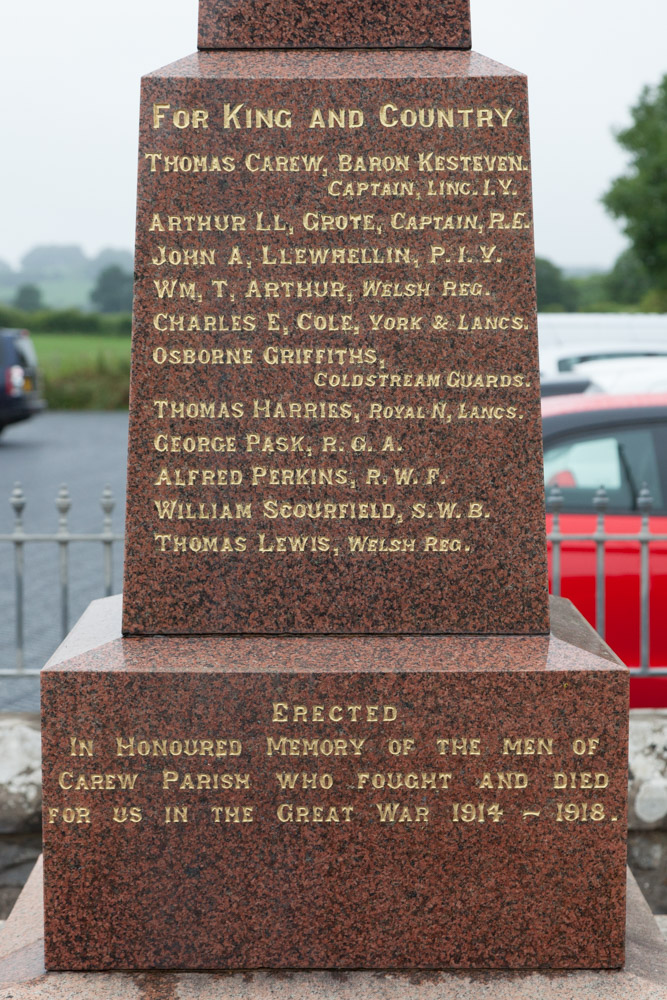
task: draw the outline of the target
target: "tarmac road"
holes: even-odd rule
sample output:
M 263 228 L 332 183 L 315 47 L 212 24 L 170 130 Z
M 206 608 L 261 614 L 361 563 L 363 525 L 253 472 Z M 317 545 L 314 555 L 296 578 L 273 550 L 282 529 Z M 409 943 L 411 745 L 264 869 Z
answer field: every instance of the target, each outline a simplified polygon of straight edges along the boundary
M 72 501 L 68 527 L 74 532 L 99 532 L 104 520 L 99 500 L 106 485 L 110 486 L 116 502 L 112 520 L 114 532 L 123 532 L 126 472 L 127 413 L 54 412 L 5 428 L 0 437 L 0 535 L 12 532 L 15 517 L 9 499 L 15 482 L 20 482 L 27 500 L 23 516 L 25 532 L 56 532 L 59 520 L 55 502 L 61 484 L 67 483 Z M 40 669 L 61 641 L 59 571 L 57 547 L 53 542 L 25 546 L 26 644 L 25 669 Z M 91 600 L 103 595 L 102 545 L 80 543 L 70 546 L 70 627 L 77 619 Z M 0 670 L 12 669 L 15 663 L 14 558 L 11 544 L 0 542 Z M 18 681 L 0 677 L 0 711 L 36 711 L 38 707 L 38 682 L 35 677 Z M 114 592 L 122 590 L 122 545 L 114 546 Z

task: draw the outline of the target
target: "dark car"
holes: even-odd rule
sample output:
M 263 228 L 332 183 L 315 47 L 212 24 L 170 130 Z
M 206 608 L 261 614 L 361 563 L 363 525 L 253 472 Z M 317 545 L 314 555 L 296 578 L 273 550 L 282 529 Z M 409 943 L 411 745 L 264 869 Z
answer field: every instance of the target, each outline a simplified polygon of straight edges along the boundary
M 640 635 L 641 561 L 639 542 L 612 536 L 638 534 L 642 523 L 640 493 L 645 485 L 652 499 L 650 532 L 657 535 L 667 535 L 667 394 L 611 396 L 586 394 L 542 399 L 546 491 L 558 487 L 560 494 L 559 530 L 565 534 L 590 535 L 596 532 L 597 520 L 594 500 L 600 485 L 606 489 L 605 533 L 612 537 L 606 542 L 605 577 L 606 640 L 630 668 L 641 663 Z M 596 622 L 596 542 L 578 538 L 561 543 L 561 594 L 570 599 L 594 626 Z M 650 548 L 650 667 L 667 669 L 667 542 L 652 542 Z M 632 677 L 631 688 L 631 707 L 667 707 L 667 677 Z M 547 528 L 552 531 L 553 515 L 547 514 Z
M 40 379 L 35 350 L 27 330 L 0 328 L 0 431 L 6 426 L 26 419 L 44 409 L 46 405 L 40 391 Z

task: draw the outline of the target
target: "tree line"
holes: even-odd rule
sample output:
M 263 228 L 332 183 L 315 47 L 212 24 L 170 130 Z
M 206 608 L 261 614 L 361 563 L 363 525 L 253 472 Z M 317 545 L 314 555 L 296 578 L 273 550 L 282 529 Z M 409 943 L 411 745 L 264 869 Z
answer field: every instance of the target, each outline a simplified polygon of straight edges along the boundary
M 133 275 L 118 265 L 111 265 L 99 273 L 90 295 L 91 306 L 101 314 L 109 314 L 131 312 L 133 293 Z M 47 309 L 40 286 L 31 282 L 19 286 L 11 304 L 15 309 L 31 314 Z
M 602 200 L 607 211 L 621 223 L 631 245 L 618 258 L 610 271 L 579 276 L 568 275 L 552 261 L 537 257 L 536 263 L 538 311 L 595 312 L 628 311 L 667 312 L 667 74 L 657 87 L 644 87 L 637 104 L 631 111 L 631 125 L 616 134 L 617 140 L 630 158 L 628 171 L 612 183 Z M 88 261 L 78 247 L 40 247 L 30 252 L 23 261 L 23 276 L 32 274 L 46 278 L 75 271 L 95 276 L 95 283 L 90 292 L 88 306 L 101 315 L 131 312 L 133 278 L 127 260 L 132 258 L 124 251 L 103 251 L 95 261 Z M 42 292 L 37 281 L 27 281 L 17 287 L 11 304 L 16 312 L 31 318 L 30 325 L 35 329 L 35 319 L 47 330 L 49 321 Z M 8 279 L 10 269 L 0 261 L 0 284 Z M 84 329 L 91 329 L 89 316 Z
M 626 173 L 613 182 L 601 200 L 609 214 L 621 223 L 631 246 L 618 257 L 611 271 L 579 277 L 566 276 L 562 270 L 550 261 L 538 257 L 537 264 L 538 310 L 543 311 L 628 311 L 667 312 L 667 75 L 657 86 L 644 88 L 636 105 L 631 111 L 631 124 L 615 134 L 618 143 L 629 156 L 629 166 Z

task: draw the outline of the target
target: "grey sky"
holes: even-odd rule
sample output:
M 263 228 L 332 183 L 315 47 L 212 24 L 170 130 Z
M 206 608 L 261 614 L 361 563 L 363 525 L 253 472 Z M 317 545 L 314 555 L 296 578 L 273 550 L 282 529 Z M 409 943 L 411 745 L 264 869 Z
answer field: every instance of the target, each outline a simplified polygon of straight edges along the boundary
M 195 50 L 198 0 L 2 0 L 0 19 L 0 87 L 2 92 L 0 166 L 0 257 L 13 264 L 35 243 L 80 243 L 90 253 L 104 246 L 131 247 L 133 241 L 139 75 Z M 563 265 L 609 265 L 625 244 L 617 226 L 607 218 L 598 201 L 611 179 L 624 169 L 624 157 L 612 138 L 611 128 L 624 125 L 644 83 L 656 84 L 667 70 L 667 4 L 661 0 L 542 0 L 472 0 L 474 48 L 527 73 L 530 81 L 537 251 Z

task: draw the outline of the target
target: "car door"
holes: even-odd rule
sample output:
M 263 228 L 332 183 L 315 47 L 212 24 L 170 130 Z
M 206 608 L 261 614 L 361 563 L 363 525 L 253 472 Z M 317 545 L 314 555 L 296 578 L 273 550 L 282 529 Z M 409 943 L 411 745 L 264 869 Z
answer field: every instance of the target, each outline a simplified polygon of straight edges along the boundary
M 598 526 L 594 500 L 599 487 L 604 485 L 608 499 L 604 530 L 611 538 L 605 546 L 605 639 L 627 666 L 640 665 L 640 547 L 638 542 L 612 539 L 615 534 L 637 534 L 641 524 L 638 500 L 643 485 L 647 485 L 653 500 L 650 528 L 653 533 L 667 534 L 667 423 L 653 420 L 644 422 L 633 420 L 630 411 L 628 422 L 550 435 L 545 427 L 545 485 L 548 498 L 554 487 L 558 487 L 563 500 L 558 528 L 562 534 L 593 534 Z M 561 551 L 561 594 L 571 600 L 591 623 L 596 626 L 596 554 L 594 541 L 563 541 Z M 650 550 L 650 666 L 667 667 L 667 543 L 652 543 Z M 549 574 L 552 588 L 552 547 L 549 543 Z M 553 514 L 547 514 L 547 531 L 553 530 Z

